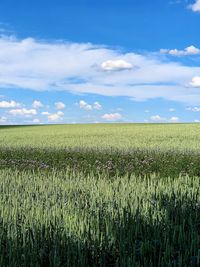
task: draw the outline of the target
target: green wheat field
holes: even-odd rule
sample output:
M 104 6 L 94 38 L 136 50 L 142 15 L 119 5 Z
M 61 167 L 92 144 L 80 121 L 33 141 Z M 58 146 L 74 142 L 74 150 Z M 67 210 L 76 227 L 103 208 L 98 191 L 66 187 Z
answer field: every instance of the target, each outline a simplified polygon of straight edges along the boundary
M 200 124 L 93 124 L 89 125 L 59 125 L 37 126 L 0 126 L 0 267 L 48 266 L 55 267 L 186 267 L 200 267 Z

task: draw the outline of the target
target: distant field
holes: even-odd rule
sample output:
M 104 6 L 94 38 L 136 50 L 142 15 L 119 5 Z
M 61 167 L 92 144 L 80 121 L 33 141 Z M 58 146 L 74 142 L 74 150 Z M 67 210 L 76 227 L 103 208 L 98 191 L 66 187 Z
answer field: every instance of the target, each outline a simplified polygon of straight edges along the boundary
M 73 147 L 84 148 L 98 148 L 103 149 L 112 147 L 113 148 L 126 150 L 132 148 L 170 150 L 168 149 L 183 150 L 200 150 L 200 124 L 95 124 L 89 125 L 59 125 L 37 126 L 20 126 L 0 127 L 0 146 L 7 147 L 55 147 L 59 148 L 68 147 L 75 148 Z

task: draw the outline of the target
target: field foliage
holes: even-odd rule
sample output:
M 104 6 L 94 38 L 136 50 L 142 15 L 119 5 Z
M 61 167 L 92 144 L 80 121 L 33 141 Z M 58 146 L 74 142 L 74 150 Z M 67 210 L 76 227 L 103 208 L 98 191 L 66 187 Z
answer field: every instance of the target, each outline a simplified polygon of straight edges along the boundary
M 143 124 L 139 125 L 123 124 L 105 124 L 101 125 L 74 125 L 0 127 L 0 266 L 5 267 L 45 266 L 60 267 L 127 267 L 200 267 L 200 129 L 200 125 L 190 124 L 165 124 L 155 125 Z
M 75 148 L 86 148 L 113 149 L 128 150 L 132 148 L 164 150 L 186 150 L 199 151 L 200 147 L 200 124 L 95 124 L 82 125 L 78 125 L 32 126 L 12 126 L 0 127 L 0 146 L 21 147 L 43 147 L 64 148 L 68 147 Z

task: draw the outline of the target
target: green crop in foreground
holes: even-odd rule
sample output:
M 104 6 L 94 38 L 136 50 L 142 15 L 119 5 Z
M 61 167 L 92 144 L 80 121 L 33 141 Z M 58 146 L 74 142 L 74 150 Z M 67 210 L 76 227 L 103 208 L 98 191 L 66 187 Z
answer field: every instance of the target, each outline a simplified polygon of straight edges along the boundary
M 28 266 L 79 267 L 126 267 L 200 267 L 200 194 L 199 190 L 200 180 L 200 125 L 192 124 L 161 125 L 145 124 L 141 125 L 131 124 L 103 124 L 99 125 L 69 125 L 0 127 L 0 267 Z
M 94 148 L 107 149 L 111 147 L 124 150 L 132 148 L 153 149 L 162 149 L 167 150 L 171 149 L 182 150 L 200 150 L 200 124 L 98 124 L 94 125 L 59 125 L 37 126 L 20 126 L 0 127 L 0 146 L 19 147 L 23 146 L 24 147 L 62 147 Z
M 129 176 L 125 175 L 121 177 L 116 176 L 111 178 L 104 174 L 94 176 L 92 172 L 86 175 L 81 172 L 61 171 L 46 172 L 22 171 L 6 169 L 0 171 L 0 266 L 35 266 L 48 266 L 59 267 L 64 266 L 77 267 L 100 266 L 161 267 L 184 266 L 191 267 L 200 265 L 200 204 L 199 177 L 180 176 L 175 178 L 165 177 L 160 178 L 155 175 L 149 177 Z

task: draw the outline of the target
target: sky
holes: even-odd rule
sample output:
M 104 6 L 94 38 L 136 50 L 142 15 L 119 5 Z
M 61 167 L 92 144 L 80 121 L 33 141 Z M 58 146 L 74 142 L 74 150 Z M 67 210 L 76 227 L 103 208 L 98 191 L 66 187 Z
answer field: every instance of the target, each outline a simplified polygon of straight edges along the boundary
M 103 0 L 99 1 L 89 0 L 1 0 L 0 5 L 0 124 L 28 124 L 89 123 L 155 123 L 200 122 L 200 26 L 200 0 Z

